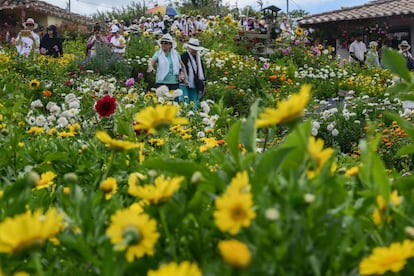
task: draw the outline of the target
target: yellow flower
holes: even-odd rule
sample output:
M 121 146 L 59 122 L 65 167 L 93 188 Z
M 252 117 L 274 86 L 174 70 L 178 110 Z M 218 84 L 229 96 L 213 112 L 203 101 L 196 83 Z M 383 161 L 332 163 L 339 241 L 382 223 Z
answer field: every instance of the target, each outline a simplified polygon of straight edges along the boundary
M 303 36 L 304 34 L 304 29 L 299 27 L 297 28 L 296 28 L 294 32 L 295 32 L 295 34 L 299 36 Z
M 204 145 L 200 146 L 200 152 L 204 152 L 211 148 L 217 147 L 219 145 L 217 141 L 214 137 L 210 138 L 201 138 L 200 140 L 204 142 Z
M 188 119 L 181 117 L 176 117 L 179 110 L 179 107 L 172 105 L 158 105 L 155 107 L 147 107 L 139 112 L 135 117 L 135 121 L 138 123 L 134 125 L 134 130 L 146 130 L 150 133 L 161 130 L 161 129 L 170 127 L 172 125 L 183 125 L 188 124 Z
M 391 221 L 391 216 L 386 217 L 385 214 L 386 214 L 386 210 L 387 204 L 384 198 L 380 195 L 378 195 L 376 199 L 377 204 L 377 208 L 375 208 L 372 214 L 372 217 L 374 224 L 378 225 L 382 224 L 385 219 L 389 222 Z M 391 204 L 395 207 L 399 206 L 401 202 L 401 197 L 399 197 L 398 192 L 399 191 L 395 190 L 391 193 L 389 200 L 390 204 Z
M 156 220 L 152 219 L 145 213 L 139 213 L 131 209 L 123 209 L 118 211 L 113 215 L 111 217 L 111 223 L 106 231 L 106 235 L 110 238 L 111 243 L 115 245 L 116 250 L 121 251 L 126 250 L 126 258 L 128 262 L 132 262 L 136 258 L 142 258 L 145 254 L 150 255 L 154 255 L 154 247 L 159 237 L 156 227 Z
M 97 131 L 96 133 L 96 137 L 103 143 L 108 147 L 110 147 L 116 150 L 128 150 L 139 147 L 139 144 L 127 141 L 117 140 L 112 138 L 104 131 Z
M 109 177 L 100 183 L 100 188 L 103 192 L 105 195 L 105 199 L 108 200 L 116 193 L 117 189 L 117 182 L 116 178 L 112 177 Z
M 250 191 L 249 177 L 246 171 L 242 171 L 244 172 L 238 172 L 234 178 L 232 178 L 231 182 L 226 191 L 226 194 L 241 193 L 249 193 Z
M 31 80 L 29 85 L 31 89 L 34 89 L 40 86 L 40 82 L 36 79 L 32 79 L 34 80 Z
M 414 242 L 409 240 L 404 240 L 403 243 L 393 243 L 388 247 L 380 247 L 374 248 L 371 255 L 363 259 L 359 265 L 359 270 L 360 274 L 365 275 L 370 275 L 377 274 L 381 275 L 388 271 L 391 271 L 395 273 L 401 271 L 404 267 L 408 258 L 414 256 Z
M 139 142 L 139 156 L 138 154 L 139 163 L 142 164 L 145 160 L 145 156 L 144 151 L 145 143 L 141 142 L 140 144 Z
M 313 161 L 313 163 L 312 170 L 308 170 L 308 176 L 310 179 L 316 176 L 322 169 L 325 164 L 329 159 L 333 153 L 333 149 L 332 148 L 328 148 L 324 149 L 324 140 L 319 138 L 317 139 L 312 136 L 309 138 L 308 151 Z
M 252 219 L 256 218 L 256 214 L 252 208 L 253 202 L 251 193 L 240 193 L 230 194 L 226 193 L 216 199 L 215 202 L 216 211 L 214 213 L 215 223 L 218 228 L 223 232 L 228 232 L 233 235 L 237 234 L 242 227 L 249 227 Z
M 180 188 L 180 184 L 184 179 L 184 177 L 165 178 L 162 175 L 156 178 L 153 185 L 149 184 L 143 186 L 139 186 L 135 181 L 135 186 L 133 181 L 129 182 L 129 186 L 128 193 L 134 196 L 139 197 L 146 200 L 152 204 L 157 204 L 162 203 L 168 201 L 175 191 L 176 191 Z
M 11 218 L 7 217 L 4 221 L 0 223 L 0 252 L 5 253 L 17 254 L 32 248 L 37 248 L 43 246 L 46 241 L 60 232 L 63 226 L 62 222 L 63 218 L 63 214 L 58 214 L 55 208 L 50 208 L 44 215 L 40 209 L 33 212 L 29 210 L 25 213 L 17 215 Z
M 41 127 L 31 127 L 30 129 L 26 131 L 26 133 L 31 134 L 40 134 L 45 133 L 45 129 Z
M 265 108 L 264 112 L 260 114 L 256 122 L 256 127 L 261 128 L 273 125 L 282 124 L 288 124 L 299 119 L 299 118 L 303 117 L 304 109 L 309 100 L 310 96 L 311 89 L 311 85 L 302 85 L 299 93 L 293 95 L 288 99 L 283 100 L 278 103 L 276 109 L 270 108 Z
M 218 244 L 219 251 L 221 256 L 225 262 L 231 266 L 238 268 L 245 268 L 249 266 L 251 261 L 251 254 L 249 248 L 243 243 L 237 240 L 231 239 L 233 240 L 228 240 L 220 241 Z
M 184 261 L 178 264 L 174 262 L 166 264 L 161 265 L 161 267 L 157 270 L 149 270 L 147 276 L 202 276 L 202 272 L 201 271 L 196 263 L 191 263 L 188 261 Z
M 46 172 L 41 174 L 40 180 L 36 183 L 35 182 L 36 186 L 32 189 L 36 190 L 48 187 L 54 184 L 53 180 L 55 179 L 57 175 L 53 172 L 52 171 L 48 171 Z
M 345 176 L 357 176 L 358 174 L 358 170 L 359 172 L 358 166 L 355 166 L 349 169 L 345 172 Z

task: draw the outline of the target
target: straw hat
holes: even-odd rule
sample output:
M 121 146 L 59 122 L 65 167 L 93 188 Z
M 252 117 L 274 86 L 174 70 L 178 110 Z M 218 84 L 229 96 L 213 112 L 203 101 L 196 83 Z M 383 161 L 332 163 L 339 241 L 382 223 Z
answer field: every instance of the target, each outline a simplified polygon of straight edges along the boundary
M 407 49 L 408 51 L 411 47 L 409 43 L 405 40 L 403 40 L 398 46 L 399 49 L 403 48 L 401 47 L 405 47 L 409 48 Z
M 185 47 L 190 48 L 197 51 L 204 50 L 205 48 L 200 46 L 200 43 L 198 39 L 194 38 L 190 38 L 190 39 L 187 44 L 186 42 L 184 45 Z
M 32 24 L 34 25 L 34 29 L 36 29 L 38 26 L 37 22 L 36 24 L 33 18 L 27 18 L 25 22 L 23 23 L 22 24 L 25 29 L 27 25 L 28 24 Z

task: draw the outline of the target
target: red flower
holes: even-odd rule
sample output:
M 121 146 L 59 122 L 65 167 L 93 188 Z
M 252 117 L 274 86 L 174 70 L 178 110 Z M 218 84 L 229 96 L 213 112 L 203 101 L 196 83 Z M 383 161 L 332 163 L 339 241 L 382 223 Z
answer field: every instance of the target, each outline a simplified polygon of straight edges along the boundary
M 100 99 L 96 102 L 95 109 L 98 114 L 102 117 L 108 117 L 114 113 L 116 108 L 117 103 L 116 102 L 116 98 L 108 95 L 106 95 Z

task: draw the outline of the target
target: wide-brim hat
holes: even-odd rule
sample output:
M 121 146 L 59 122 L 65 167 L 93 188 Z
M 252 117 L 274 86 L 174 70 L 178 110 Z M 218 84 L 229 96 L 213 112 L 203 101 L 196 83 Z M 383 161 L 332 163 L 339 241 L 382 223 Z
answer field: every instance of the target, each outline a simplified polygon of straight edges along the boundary
M 176 42 L 169 33 L 165 34 L 164 34 L 158 42 L 161 46 L 161 42 L 166 42 L 171 43 L 173 48 L 176 48 L 177 44 Z
M 139 33 L 141 31 L 138 25 L 130 25 L 128 28 L 128 32 L 137 33 Z
M 400 49 L 404 46 L 408 48 L 409 50 L 411 47 L 411 45 L 405 40 L 403 40 L 398 46 L 399 50 Z
M 200 43 L 198 39 L 194 38 L 190 38 L 190 39 L 187 44 L 186 42 L 184 45 L 184 47 L 190 48 L 194 50 L 199 51 L 204 50 L 205 48 L 200 46 Z
M 34 25 L 34 29 L 36 29 L 38 26 L 37 22 L 36 24 L 33 18 L 27 18 L 25 22 L 22 23 L 22 24 L 25 29 L 27 24 L 32 24 Z

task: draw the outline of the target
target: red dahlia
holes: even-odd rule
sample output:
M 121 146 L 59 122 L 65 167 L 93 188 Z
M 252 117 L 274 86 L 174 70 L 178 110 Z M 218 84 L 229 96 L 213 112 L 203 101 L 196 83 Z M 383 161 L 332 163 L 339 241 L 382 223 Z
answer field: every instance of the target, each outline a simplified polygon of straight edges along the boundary
M 108 117 L 114 113 L 116 108 L 117 103 L 116 102 L 116 98 L 108 95 L 106 95 L 104 96 L 96 102 L 95 109 L 98 114 L 102 117 Z

